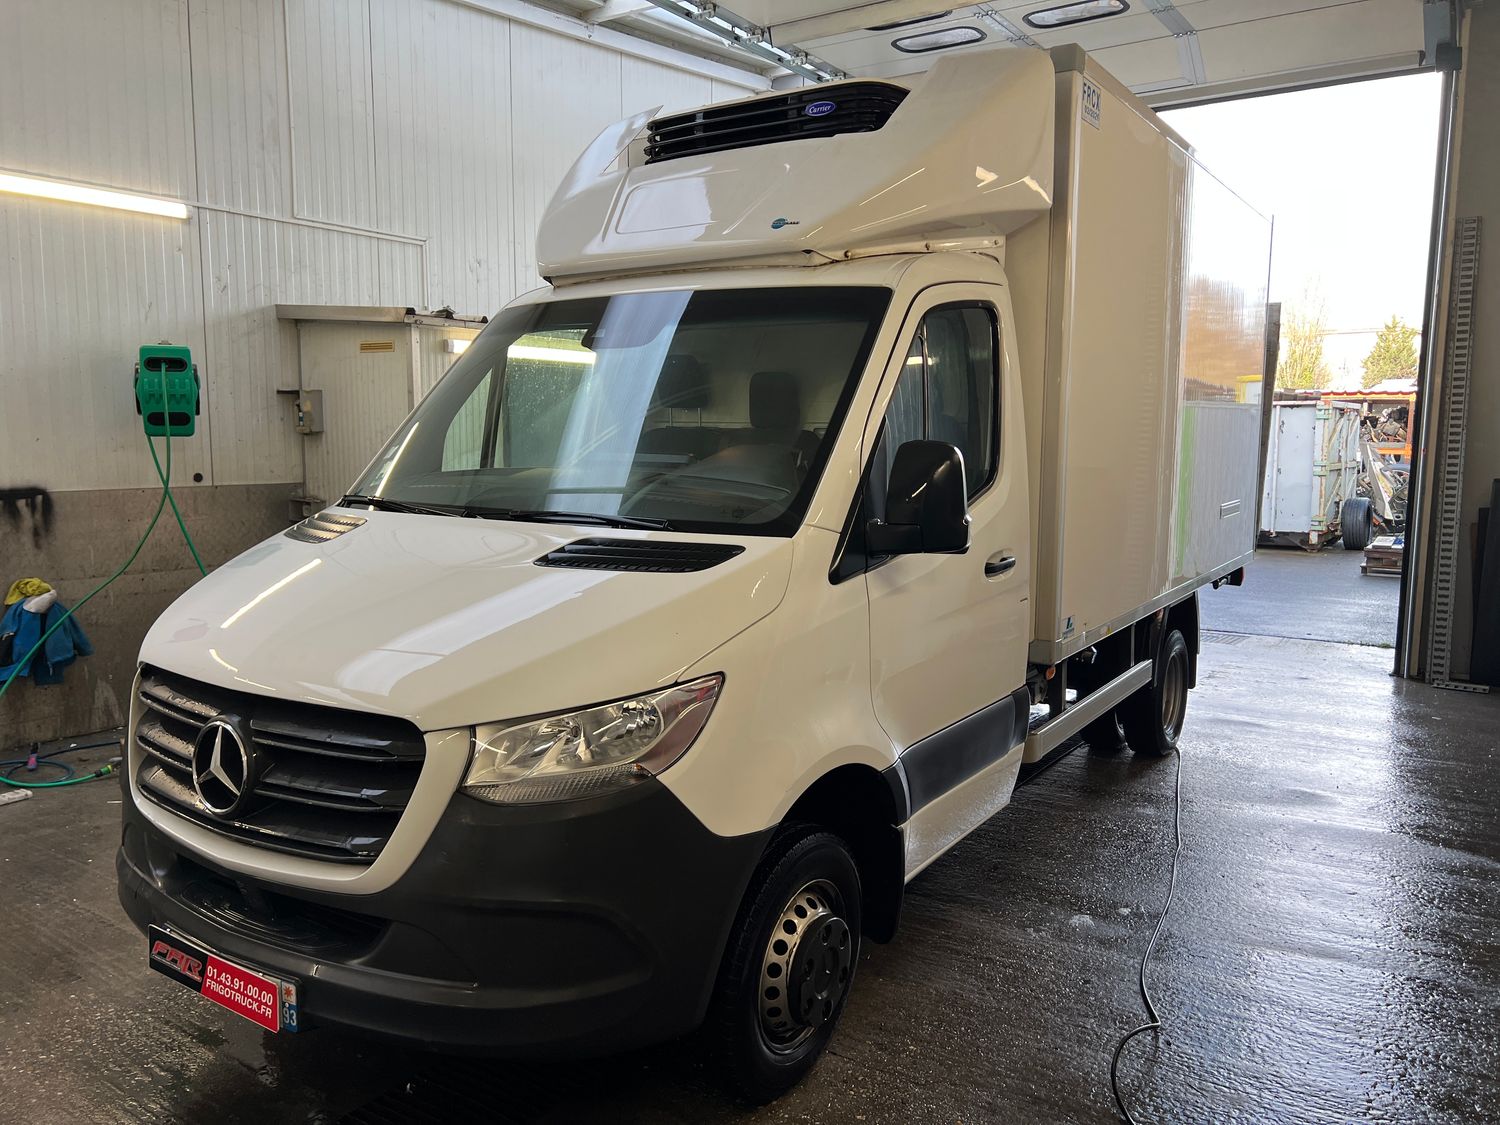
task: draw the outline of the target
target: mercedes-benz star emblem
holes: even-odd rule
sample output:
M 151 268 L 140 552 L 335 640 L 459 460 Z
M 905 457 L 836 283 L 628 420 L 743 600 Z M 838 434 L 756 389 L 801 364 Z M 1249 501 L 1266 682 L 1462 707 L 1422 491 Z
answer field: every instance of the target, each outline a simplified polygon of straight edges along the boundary
M 215 718 L 203 727 L 196 740 L 192 756 L 192 778 L 195 791 L 204 808 L 214 816 L 225 817 L 237 811 L 253 783 L 251 754 L 239 732 L 231 722 L 223 718 Z

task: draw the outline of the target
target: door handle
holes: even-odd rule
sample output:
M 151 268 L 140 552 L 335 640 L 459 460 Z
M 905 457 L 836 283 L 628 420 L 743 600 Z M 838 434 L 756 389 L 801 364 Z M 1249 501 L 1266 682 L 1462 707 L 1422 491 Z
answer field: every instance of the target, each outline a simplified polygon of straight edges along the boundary
M 1007 573 L 1015 567 L 1017 560 L 1015 556 L 1001 552 L 991 556 L 985 563 L 984 572 L 986 577 L 995 577 Z

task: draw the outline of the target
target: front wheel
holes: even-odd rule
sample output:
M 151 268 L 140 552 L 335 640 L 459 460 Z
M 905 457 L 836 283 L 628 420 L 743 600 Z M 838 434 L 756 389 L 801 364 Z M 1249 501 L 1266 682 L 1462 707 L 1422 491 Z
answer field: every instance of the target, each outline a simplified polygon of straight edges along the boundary
M 1134 752 L 1153 756 L 1165 756 L 1177 749 L 1177 742 L 1184 724 L 1189 686 L 1189 658 L 1187 646 L 1181 631 L 1173 629 L 1164 637 L 1154 666 L 1151 682 L 1127 698 L 1118 710 L 1126 739 Z
M 784 834 L 773 842 L 750 885 L 730 937 L 705 1029 L 720 1072 L 736 1093 L 754 1104 L 764 1104 L 790 1089 L 810 1071 L 829 1042 L 853 981 L 860 947 L 861 887 L 857 868 L 844 841 L 830 832 L 810 828 Z

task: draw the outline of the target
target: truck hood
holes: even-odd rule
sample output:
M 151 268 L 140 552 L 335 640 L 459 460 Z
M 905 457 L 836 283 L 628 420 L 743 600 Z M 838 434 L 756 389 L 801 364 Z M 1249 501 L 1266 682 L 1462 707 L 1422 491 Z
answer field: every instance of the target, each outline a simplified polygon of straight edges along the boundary
M 367 523 L 323 544 L 308 544 L 278 534 L 236 558 L 188 590 L 155 623 L 142 645 L 141 662 L 230 689 L 409 718 L 425 731 L 564 710 L 639 693 L 677 681 L 684 670 L 776 608 L 787 588 L 794 544 L 786 538 L 703 536 L 361 511 Z M 536 566 L 535 559 L 567 543 L 591 536 L 638 540 L 734 542 L 745 550 L 724 563 L 690 573 L 636 573 Z

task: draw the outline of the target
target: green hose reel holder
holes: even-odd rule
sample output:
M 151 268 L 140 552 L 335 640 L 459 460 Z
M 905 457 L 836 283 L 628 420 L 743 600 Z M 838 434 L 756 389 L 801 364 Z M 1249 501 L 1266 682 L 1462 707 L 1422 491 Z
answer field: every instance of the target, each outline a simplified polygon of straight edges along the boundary
M 141 416 L 146 436 L 193 436 L 201 406 L 201 392 L 198 370 L 188 347 L 164 344 L 141 346 L 134 376 L 134 391 L 137 414 Z

